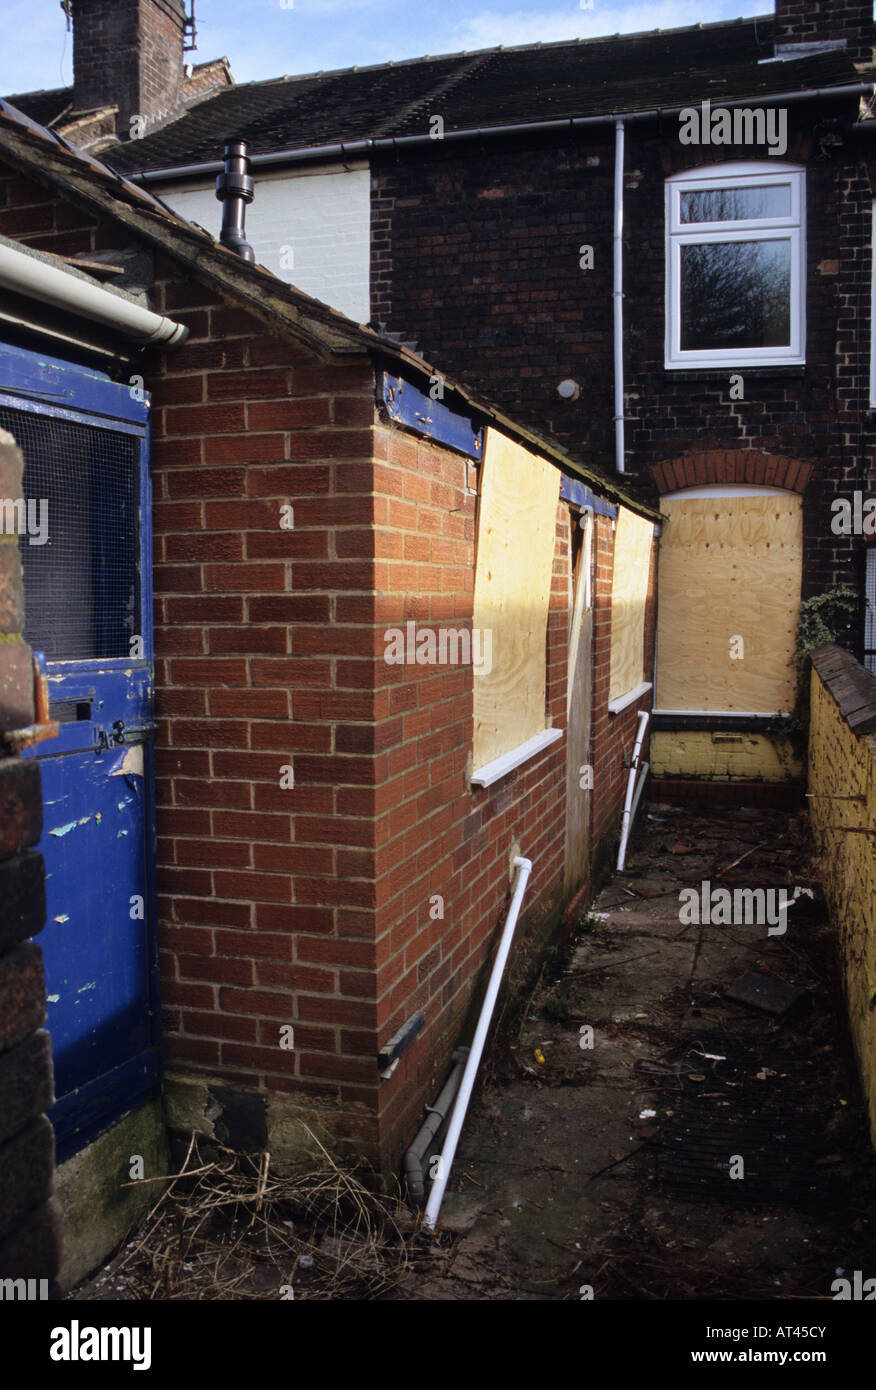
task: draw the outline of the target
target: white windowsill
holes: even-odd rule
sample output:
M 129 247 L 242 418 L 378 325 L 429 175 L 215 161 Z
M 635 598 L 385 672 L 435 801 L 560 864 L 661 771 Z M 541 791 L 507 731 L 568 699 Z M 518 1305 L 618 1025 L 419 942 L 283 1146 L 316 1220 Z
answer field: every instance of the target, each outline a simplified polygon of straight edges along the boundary
M 627 693 L 609 702 L 608 709 L 609 714 L 615 714 L 619 713 L 639 699 L 644 694 L 652 689 L 652 682 L 642 682 Z
M 473 786 L 488 787 L 555 742 L 563 736 L 564 729 L 548 728 L 535 735 L 524 743 L 497 758 L 473 772 L 470 779 Z

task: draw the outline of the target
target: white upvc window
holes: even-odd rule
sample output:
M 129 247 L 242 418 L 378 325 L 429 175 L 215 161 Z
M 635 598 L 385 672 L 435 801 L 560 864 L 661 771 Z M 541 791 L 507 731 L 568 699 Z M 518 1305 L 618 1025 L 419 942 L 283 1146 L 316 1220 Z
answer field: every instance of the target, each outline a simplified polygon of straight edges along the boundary
M 666 184 L 666 323 L 665 364 L 667 368 L 735 367 L 802 364 L 805 360 L 805 169 L 772 163 L 742 162 L 702 168 L 671 177 Z

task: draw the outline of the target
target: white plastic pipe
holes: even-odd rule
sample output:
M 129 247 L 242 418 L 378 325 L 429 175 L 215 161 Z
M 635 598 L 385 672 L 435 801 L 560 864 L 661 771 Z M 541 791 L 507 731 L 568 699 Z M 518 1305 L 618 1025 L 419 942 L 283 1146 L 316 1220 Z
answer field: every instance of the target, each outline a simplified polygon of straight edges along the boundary
M 139 305 L 127 297 L 97 285 L 93 281 L 61 269 L 34 255 L 0 241 L 0 285 L 28 297 L 102 324 L 138 341 L 176 346 L 184 342 L 188 334 L 188 328 Z
M 438 1174 L 433 1182 L 425 1212 L 424 1223 L 427 1228 L 434 1229 L 456 1150 L 501 982 L 528 879 L 532 869 L 532 861 L 522 857 L 515 857 L 513 864 L 518 873 L 508 913 L 471 1048 L 462 1077 L 439 1161 Z
M 623 190 L 624 168 L 624 121 L 618 120 L 615 126 L 614 212 L 613 259 L 613 335 L 615 448 L 617 472 L 623 473 L 625 444 L 624 415 L 623 322 Z
M 631 761 L 621 828 L 621 836 L 617 862 L 617 872 L 623 871 L 632 815 L 633 800 L 640 754 L 645 732 L 650 716 L 648 711 L 640 711 L 638 717 L 639 722 L 635 744 Z

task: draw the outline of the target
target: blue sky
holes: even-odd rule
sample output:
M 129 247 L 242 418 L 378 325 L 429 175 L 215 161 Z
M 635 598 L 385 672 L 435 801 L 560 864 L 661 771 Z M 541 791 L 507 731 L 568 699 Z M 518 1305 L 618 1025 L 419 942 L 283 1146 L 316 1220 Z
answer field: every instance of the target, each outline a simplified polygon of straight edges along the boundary
M 592 8 L 583 9 L 579 0 L 512 0 L 504 4 L 494 0 L 443 0 L 438 4 L 417 0 L 200 0 L 198 0 L 196 4 L 198 47 L 193 62 L 227 55 L 237 82 L 486 47 L 663 28 L 772 12 L 771 0 L 623 0 L 592 0 Z M 67 85 L 72 81 L 72 46 L 58 0 L 2 0 L 7 41 L 0 58 L 0 94 Z

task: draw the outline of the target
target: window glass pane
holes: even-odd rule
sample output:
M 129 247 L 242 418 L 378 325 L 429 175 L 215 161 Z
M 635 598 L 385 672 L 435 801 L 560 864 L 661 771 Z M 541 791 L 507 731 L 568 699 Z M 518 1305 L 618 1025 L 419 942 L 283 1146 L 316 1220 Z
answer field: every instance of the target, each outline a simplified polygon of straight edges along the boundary
M 791 189 L 789 184 L 691 191 L 680 193 L 680 215 L 682 223 L 718 222 L 791 216 Z
M 681 349 L 687 351 L 790 346 L 791 243 L 788 239 L 693 244 L 681 246 Z
M 136 436 L 35 412 L 17 410 L 0 406 L 0 426 L 12 433 L 24 457 L 23 493 L 39 522 L 45 519 L 45 535 L 20 537 L 26 604 L 25 640 L 52 660 L 129 657 L 131 637 L 141 630 L 139 554 L 140 540 L 139 491 L 140 443 Z

